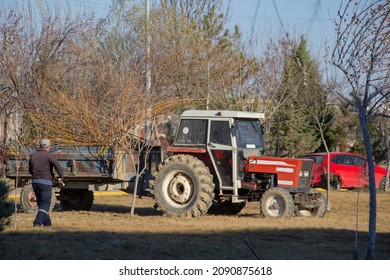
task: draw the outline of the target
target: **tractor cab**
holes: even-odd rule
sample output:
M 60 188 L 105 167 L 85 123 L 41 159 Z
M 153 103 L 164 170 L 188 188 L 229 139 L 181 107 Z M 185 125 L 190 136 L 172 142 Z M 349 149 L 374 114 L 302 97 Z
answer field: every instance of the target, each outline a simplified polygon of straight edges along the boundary
M 239 181 L 243 176 L 245 161 L 249 156 L 259 156 L 263 155 L 265 149 L 261 124 L 259 120 L 264 119 L 264 114 L 259 113 L 228 111 L 189 110 L 182 113 L 175 144 L 167 150 L 176 153 L 184 153 L 193 155 L 203 161 L 210 169 L 215 177 L 213 182 L 222 190 L 232 190 L 238 187 Z

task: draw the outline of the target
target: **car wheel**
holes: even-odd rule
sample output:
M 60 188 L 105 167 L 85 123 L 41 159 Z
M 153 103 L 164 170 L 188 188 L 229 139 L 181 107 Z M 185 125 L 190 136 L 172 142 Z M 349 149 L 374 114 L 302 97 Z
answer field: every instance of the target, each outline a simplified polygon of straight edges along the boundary
M 386 177 L 383 177 L 380 182 L 379 187 L 380 190 L 385 191 L 385 189 Z
M 331 189 L 333 190 L 340 191 L 342 187 L 342 183 L 340 178 L 338 177 L 336 178 L 335 179 L 331 181 Z

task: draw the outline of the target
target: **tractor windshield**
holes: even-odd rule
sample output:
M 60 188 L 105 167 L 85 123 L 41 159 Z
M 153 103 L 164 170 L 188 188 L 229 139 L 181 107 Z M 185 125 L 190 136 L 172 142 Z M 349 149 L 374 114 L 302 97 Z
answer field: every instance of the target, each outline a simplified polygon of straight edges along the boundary
M 264 151 L 264 145 L 262 129 L 260 122 L 256 120 L 236 120 L 235 125 L 237 144 L 238 148 L 247 149 L 256 149 Z

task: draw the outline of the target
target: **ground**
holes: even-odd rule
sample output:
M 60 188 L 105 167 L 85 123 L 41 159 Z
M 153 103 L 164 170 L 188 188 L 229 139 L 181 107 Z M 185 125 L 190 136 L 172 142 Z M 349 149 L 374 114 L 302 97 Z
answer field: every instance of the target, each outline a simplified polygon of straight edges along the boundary
M 248 260 L 257 258 L 271 260 L 352 260 L 354 248 L 359 250 L 359 258 L 363 258 L 367 239 L 369 192 L 364 191 L 353 191 L 331 192 L 331 210 L 322 218 L 309 218 L 293 217 L 289 219 L 270 219 L 259 216 L 259 202 L 250 202 L 238 216 L 208 215 L 198 218 L 180 218 L 164 217 L 153 209 L 153 201 L 150 197 L 136 198 L 136 215 L 130 217 L 131 195 L 101 196 L 96 195 L 94 205 L 90 211 L 72 212 L 63 212 L 57 204 L 51 215 L 53 228 L 32 228 L 35 214 L 14 213 L 11 222 L 0 235 L 0 260 L 26 260 L 30 259 L 59 260 L 67 259 L 80 260 L 94 260 L 98 259 L 109 260 L 147 259 L 170 260 L 225 260 L 229 259 Z M 390 193 L 377 192 L 377 229 L 375 259 L 390 260 Z

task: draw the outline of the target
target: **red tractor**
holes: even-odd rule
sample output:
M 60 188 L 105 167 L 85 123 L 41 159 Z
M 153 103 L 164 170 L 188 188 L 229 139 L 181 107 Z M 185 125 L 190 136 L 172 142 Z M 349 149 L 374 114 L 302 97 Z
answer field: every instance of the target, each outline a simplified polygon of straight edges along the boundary
M 264 156 L 265 150 L 261 122 L 265 115 L 258 113 L 227 111 L 187 110 L 181 116 L 176 138 L 173 146 L 166 149 L 170 156 L 161 163 L 155 172 L 151 185 L 157 209 L 161 211 L 168 216 L 187 216 L 198 217 L 208 213 L 237 214 L 244 208 L 247 202 L 260 201 L 260 211 L 265 217 L 284 218 L 290 218 L 294 213 L 299 216 L 308 216 L 323 217 L 325 213 L 325 201 L 321 193 L 310 187 L 310 180 L 312 171 L 313 161 L 309 159 L 299 159 L 270 157 Z

